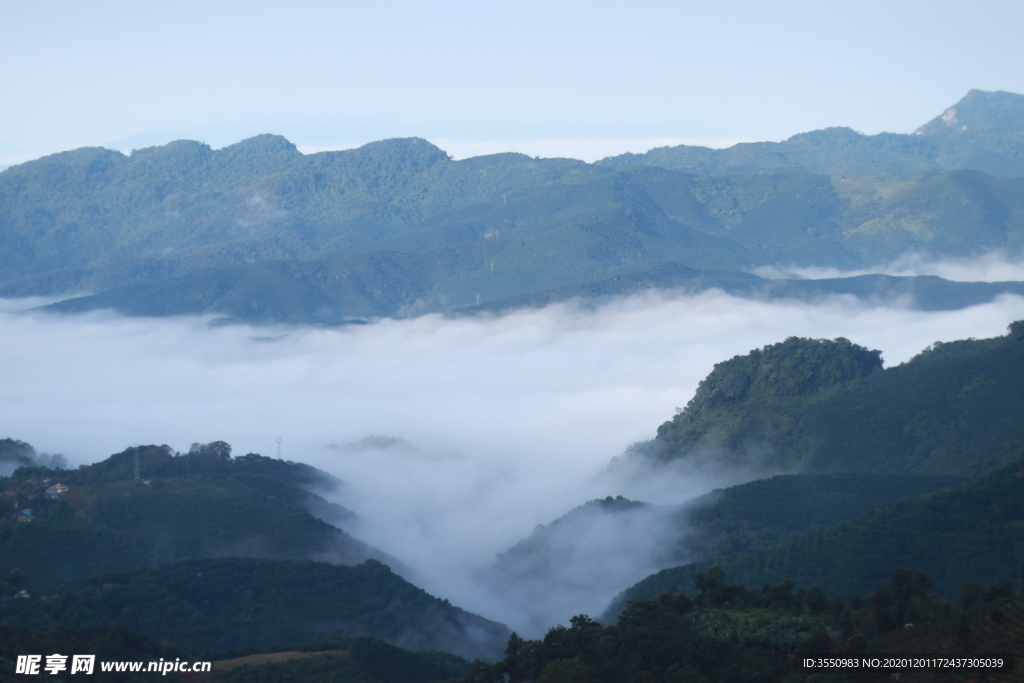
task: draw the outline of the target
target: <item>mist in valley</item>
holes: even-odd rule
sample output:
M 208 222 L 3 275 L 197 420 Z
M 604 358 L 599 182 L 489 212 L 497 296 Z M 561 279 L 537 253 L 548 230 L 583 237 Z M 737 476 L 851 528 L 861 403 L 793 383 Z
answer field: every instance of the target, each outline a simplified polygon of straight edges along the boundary
M 798 278 L 817 279 L 850 277 L 872 274 L 881 274 L 904 277 L 911 276 L 934 276 L 956 282 L 995 282 L 1024 281 L 1024 262 L 1003 250 L 994 250 L 972 258 L 950 259 L 937 259 L 913 253 L 906 254 L 890 262 L 875 267 L 851 270 L 843 270 L 832 267 L 808 267 L 792 266 L 784 268 L 766 266 L 752 269 L 755 274 L 768 278 Z
M 280 436 L 282 457 L 317 466 L 344 481 L 333 500 L 359 515 L 345 529 L 407 565 L 412 580 L 430 592 L 531 636 L 580 612 L 597 615 L 617 592 L 668 562 L 663 547 L 679 533 L 672 516 L 660 512 L 713 489 L 749 479 L 747 472 L 675 469 L 650 477 L 630 466 L 608 467 L 630 444 L 647 439 L 687 401 L 715 363 L 793 335 L 820 338 L 846 337 L 861 345 L 882 350 L 887 367 L 905 361 L 933 342 L 1004 334 L 1008 322 L 1024 317 L 1024 299 L 1010 296 L 960 311 L 924 312 L 893 306 L 872 306 L 845 296 L 813 303 L 750 301 L 715 292 L 693 295 L 651 292 L 590 307 L 570 302 L 501 316 L 447 318 L 436 315 L 331 328 L 211 326 L 208 318 L 125 319 L 105 312 L 64 318 L 22 310 L 40 302 L 4 301 L 0 307 L 4 434 L 65 457 L 73 465 L 96 461 L 133 444 L 163 443 L 184 451 L 193 442 L 228 441 L 235 451 L 276 455 Z M 534 532 L 590 500 L 620 495 L 652 504 L 623 514 L 606 514 L 592 506 L 546 536 L 555 558 L 515 566 L 495 559 Z

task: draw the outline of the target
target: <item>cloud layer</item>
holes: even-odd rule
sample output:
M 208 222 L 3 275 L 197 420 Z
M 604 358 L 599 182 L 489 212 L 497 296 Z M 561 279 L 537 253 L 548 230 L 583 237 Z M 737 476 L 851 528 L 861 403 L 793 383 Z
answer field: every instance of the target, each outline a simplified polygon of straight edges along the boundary
M 848 271 L 843 271 L 836 268 L 810 267 L 792 267 L 784 269 L 768 266 L 753 269 L 755 274 L 771 279 L 796 277 L 814 279 L 850 277 L 877 273 L 895 276 L 915 276 L 922 275 L 937 276 L 951 281 L 972 282 L 991 282 L 1024 281 L 1024 262 L 1019 257 L 1013 258 L 1001 250 L 995 250 L 979 257 L 948 260 L 929 260 L 917 254 L 908 254 L 890 263 L 870 268 Z
M 203 318 L 127 319 L 102 313 L 68 318 L 13 311 L 22 303 L 0 301 L 0 408 L 5 436 L 26 440 L 40 450 L 64 453 L 72 464 L 95 461 L 135 443 L 165 443 L 184 451 L 194 441 L 226 440 L 240 453 L 277 454 L 276 436 L 282 437 L 282 457 L 318 465 L 347 482 L 339 502 L 361 515 L 360 537 L 413 567 L 423 588 L 517 628 L 538 617 L 563 620 L 575 612 L 565 605 L 549 606 L 540 594 L 531 615 L 481 588 L 473 579 L 500 553 L 543 524 L 590 499 L 619 494 L 660 503 L 676 503 L 730 481 L 735 475 L 657 481 L 620 479 L 602 472 L 630 443 L 651 438 L 657 426 L 685 404 L 714 363 L 792 335 L 826 338 L 841 336 L 883 352 L 888 366 L 904 361 L 934 341 L 1000 335 L 1011 320 L 1024 318 L 1024 298 L 1010 297 L 960 311 L 924 312 L 868 306 L 846 297 L 824 303 L 754 302 L 711 292 L 694 297 L 649 293 L 616 301 L 592 311 L 565 304 L 503 316 L 450 319 L 434 316 L 333 329 L 209 327 Z M 605 586 L 586 607 L 613 597 Z M 363 440 L 372 435 L 400 438 L 405 441 Z

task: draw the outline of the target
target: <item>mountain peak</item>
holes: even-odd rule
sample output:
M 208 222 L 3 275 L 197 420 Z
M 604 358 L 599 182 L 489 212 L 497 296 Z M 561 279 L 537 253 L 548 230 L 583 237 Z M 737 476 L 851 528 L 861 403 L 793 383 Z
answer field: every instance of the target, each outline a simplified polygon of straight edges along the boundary
M 984 131 L 1024 133 L 1024 95 L 1003 91 L 985 91 L 972 89 L 962 99 L 938 116 L 915 131 L 916 135 L 944 135 Z
M 300 154 L 294 144 L 283 136 L 271 134 L 260 134 L 223 148 L 222 152 L 245 155 L 265 155 L 284 154 L 296 156 Z

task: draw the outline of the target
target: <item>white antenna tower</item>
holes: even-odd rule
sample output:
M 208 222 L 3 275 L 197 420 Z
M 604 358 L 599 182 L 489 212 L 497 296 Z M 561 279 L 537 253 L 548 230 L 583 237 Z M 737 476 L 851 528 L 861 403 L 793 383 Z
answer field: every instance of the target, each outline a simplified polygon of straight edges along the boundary
M 281 449 L 282 437 L 278 436 L 276 437 L 277 451 L 277 458 L 281 460 Z
M 476 293 L 475 295 L 476 299 L 476 305 L 479 306 L 480 301 L 480 297 L 481 297 L 480 293 Z
M 502 193 L 503 203 L 503 205 L 507 205 L 507 193 Z

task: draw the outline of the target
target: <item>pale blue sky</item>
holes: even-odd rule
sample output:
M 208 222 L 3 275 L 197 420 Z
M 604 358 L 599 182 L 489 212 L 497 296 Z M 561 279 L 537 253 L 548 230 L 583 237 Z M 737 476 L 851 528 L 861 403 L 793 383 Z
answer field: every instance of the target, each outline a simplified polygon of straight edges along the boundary
M 515 148 L 531 154 L 591 157 L 677 141 L 725 142 L 742 139 L 782 139 L 800 131 L 843 124 L 865 132 L 910 132 L 974 88 L 1024 91 L 1024 2 L 779 1 L 483 2 L 217 2 L 77 2 L 0 0 L 0 164 L 83 145 L 116 145 L 128 149 L 187 135 L 220 146 L 259 132 L 283 133 L 304 149 L 341 148 L 388 136 L 424 136 L 459 156 Z

